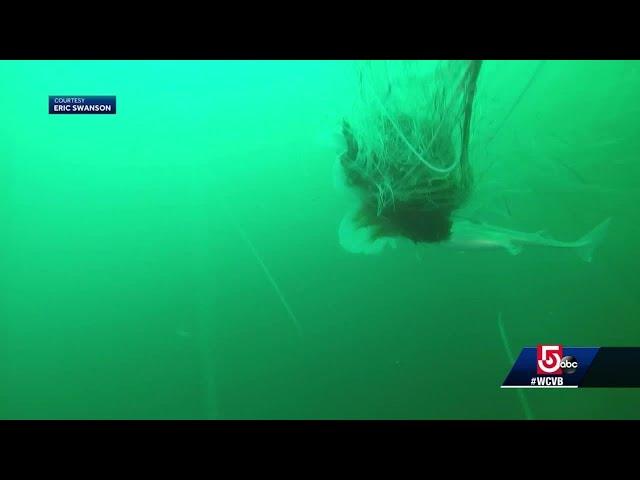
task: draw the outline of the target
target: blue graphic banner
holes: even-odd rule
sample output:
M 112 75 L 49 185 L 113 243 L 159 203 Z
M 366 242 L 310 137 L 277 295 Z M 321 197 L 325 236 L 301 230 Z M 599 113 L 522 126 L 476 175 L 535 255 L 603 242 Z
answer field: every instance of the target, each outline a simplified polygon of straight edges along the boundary
M 53 95 L 49 97 L 49 114 L 116 114 L 116 96 L 71 96 Z
M 538 345 L 538 347 L 527 347 L 522 350 L 502 385 L 502 388 L 578 388 L 587 376 L 592 365 L 599 352 L 599 347 L 563 347 L 559 345 Z

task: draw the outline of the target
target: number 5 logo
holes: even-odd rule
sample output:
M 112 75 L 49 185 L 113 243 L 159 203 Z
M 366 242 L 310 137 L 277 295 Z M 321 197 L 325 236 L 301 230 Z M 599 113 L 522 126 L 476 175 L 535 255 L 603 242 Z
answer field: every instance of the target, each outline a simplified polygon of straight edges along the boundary
M 539 345 L 537 347 L 537 373 L 540 374 L 562 375 L 561 362 L 563 355 L 563 349 L 562 345 Z

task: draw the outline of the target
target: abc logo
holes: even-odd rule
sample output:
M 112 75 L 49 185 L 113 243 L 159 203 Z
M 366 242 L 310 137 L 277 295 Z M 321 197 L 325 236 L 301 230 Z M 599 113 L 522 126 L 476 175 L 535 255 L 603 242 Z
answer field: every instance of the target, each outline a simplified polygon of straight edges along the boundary
M 566 356 L 563 353 L 563 349 L 562 345 L 545 345 L 539 344 L 537 347 L 537 371 L 538 375 L 555 375 L 574 374 L 578 368 L 578 362 L 576 358 L 570 355 Z
M 560 368 L 562 369 L 564 374 L 571 374 L 575 373 L 578 367 L 578 362 L 574 356 L 568 355 L 570 356 L 564 356 L 561 360 L 560 364 Z

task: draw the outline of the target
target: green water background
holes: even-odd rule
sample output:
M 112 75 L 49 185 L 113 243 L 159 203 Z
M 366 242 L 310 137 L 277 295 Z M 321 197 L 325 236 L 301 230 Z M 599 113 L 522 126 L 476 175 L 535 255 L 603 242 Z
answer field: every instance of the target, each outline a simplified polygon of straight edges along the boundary
M 277 62 L 3 61 L 0 68 L 0 418 L 250 419 L 525 418 L 517 393 L 499 388 L 510 367 L 497 322 L 501 314 L 511 350 L 546 342 L 577 346 L 640 346 L 638 247 L 640 62 L 546 61 L 526 90 L 540 62 L 486 62 L 480 77 L 472 163 L 483 172 L 481 186 L 496 194 L 489 206 L 505 227 L 548 231 L 559 239 L 575 240 L 608 216 L 614 217 L 610 232 L 590 265 L 563 250 L 526 250 L 515 258 L 503 252 L 461 253 L 438 248 L 394 250 L 379 256 L 355 256 L 340 249 L 336 230 L 347 205 L 332 184 L 335 152 L 322 141 L 350 107 L 356 94 L 352 62 L 302 61 Z M 640 390 L 529 390 L 525 394 L 535 418 L 640 418 Z M 117 115 L 48 115 L 47 96 L 52 95 L 117 95 Z

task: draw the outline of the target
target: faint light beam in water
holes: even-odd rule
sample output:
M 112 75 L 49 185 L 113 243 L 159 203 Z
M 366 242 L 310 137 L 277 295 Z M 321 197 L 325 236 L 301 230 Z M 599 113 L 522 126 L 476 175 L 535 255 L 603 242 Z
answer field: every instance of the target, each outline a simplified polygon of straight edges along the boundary
M 215 368 L 212 355 L 210 320 L 213 316 L 213 306 L 211 302 L 211 296 L 203 290 L 195 288 L 194 293 L 196 297 L 196 301 L 194 314 L 193 335 L 199 362 L 204 398 L 204 418 L 208 420 L 220 419 L 222 416 L 218 399 L 215 378 Z M 198 175 L 194 173 L 191 187 L 189 190 L 193 203 L 202 209 L 201 213 L 208 223 L 206 212 L 202 207 L 206 198 Z M 190 237 L 192 242 L 191 248 L 200 253 L 196 258 L 206 258 L 206 250 L 202 247 L 211 243 L 206 232 L 201 241 L 195 241 L 195 237 Z M 175 333 L 185 339 L 192 334 L 187 330 L 183 329 L 181 334 L 180 328 Z M 203 231 L 208 232 L 207 227 Z
M 301 325 L 273 276 L 259 254 L 253 243 L 245 232 L 235 220 L 227 206 L 223 203 L 225 211 L 233 224 L 264 273 L 275 292 L 281 303 L 296 329 L 299 336 L 302 336 L 303 333 Z
M 537 77 L 545 64 L 545 60 L 541 60 L 522 91 L 502 121 L 491 136 L 489 138 L 485 144 L 485 148 L 493 141 L 509 119 Z M 481 180 L 493 166 L 495 162 L 495 158 L 486 169 L 486 170 L 478 176 Z
M 561 166 L 571 175 L 582 185 L 588 185 L 589 182 L 573 167 L 568 165 L 567 163 L 562 160 L 558 158 L 553 158 L 551 159 Z
M 514 357 L 509 344 L 504 327 L 502 317 L 502 312 L 499 312 L 498 317 L 498 325 L 501 337 L 502 342 L 506 353 L 511 366 L 513 366 L 515 361 Z M 518 397 L 523 409 L 527 420 L 532 420 L 534 417 L 531 409 L 524 393 L 521 389 L 516 389 L 517 391 Z
M 539 74 L 541 70 L 545 63 L 545 60 L 541 60 L 538 64 L 535 70 L 525 86 L 503 120 L 486 143 L 487 145 L 492 142 L 504 126 L 508 121 L 510 117 L 520 103 L 522 99 L 529 89 Z

